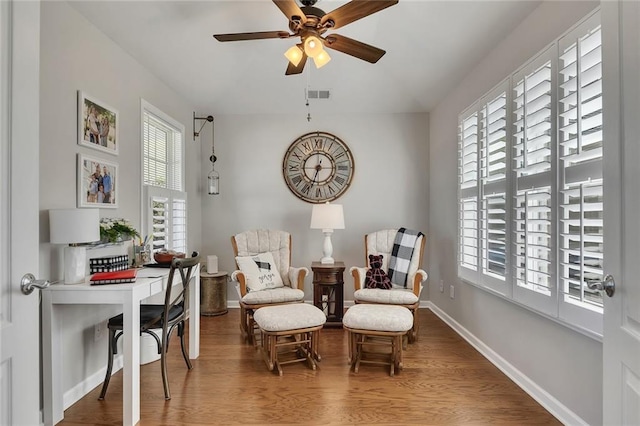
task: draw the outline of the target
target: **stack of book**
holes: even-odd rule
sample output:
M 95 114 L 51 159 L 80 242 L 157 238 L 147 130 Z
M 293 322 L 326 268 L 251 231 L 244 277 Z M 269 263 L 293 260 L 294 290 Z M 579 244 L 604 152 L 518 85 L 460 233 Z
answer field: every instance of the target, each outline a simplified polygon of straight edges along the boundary
M 101 272 L 109 272 L 125 270 L 130 267 L 129 262 L 129 258 L 127 254 L 123 255 L 114 255 L 94 258 L 90 258 L 90 274 Z
M 95 273 L 91 276 L 90 281 L 91 285 L 118 284 L 135 282 L 136 278 L 137 270 L 135 269 L 126 269 L 126 270 L 110 272 L 103 272 Z

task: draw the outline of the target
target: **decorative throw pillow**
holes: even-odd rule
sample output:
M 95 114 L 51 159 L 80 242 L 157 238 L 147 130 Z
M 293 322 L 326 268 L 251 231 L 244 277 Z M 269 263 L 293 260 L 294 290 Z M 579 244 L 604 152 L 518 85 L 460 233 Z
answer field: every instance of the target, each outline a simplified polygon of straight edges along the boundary
M 365 281 L 365 288 L 370 288 L 391 289 L 392 285 L 389 277 L 382 268 L 383 260 L 383 255 L 369 255 L 370 267 L 367 271 Z
M 252 256 L 239 256 L 235 258 L 239 268 L 245 275 L 248 292 L 257 291 L 274 288 L 283 287 L 284 283 L 279 273 L 275 262 L 273 256 L 270 252 L 267 252 Z

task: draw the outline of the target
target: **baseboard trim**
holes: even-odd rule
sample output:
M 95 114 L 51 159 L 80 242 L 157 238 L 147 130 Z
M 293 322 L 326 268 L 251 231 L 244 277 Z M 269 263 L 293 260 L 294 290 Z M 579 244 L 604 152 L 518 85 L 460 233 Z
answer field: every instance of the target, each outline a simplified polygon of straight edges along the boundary
M 446 313 L 428 300 L 424 305 L 429 309 L 448 325 L 470 344 L 488 360 L 494 365 L 555 417 L 564 424 L 579 425 L 587 425 L 589 424 L 538 385 L 532 380 L 508 362 Z
M 106 366 L 105 366 L 72 388 L 63 394 L 63 410 L 67 409 L 85 396 L 97 386 L 103 383 L 107 368 Z M 122 355 L 114 355 L 112 375 L 114 374 L 122 368 L 123 364 L 123 359 Z

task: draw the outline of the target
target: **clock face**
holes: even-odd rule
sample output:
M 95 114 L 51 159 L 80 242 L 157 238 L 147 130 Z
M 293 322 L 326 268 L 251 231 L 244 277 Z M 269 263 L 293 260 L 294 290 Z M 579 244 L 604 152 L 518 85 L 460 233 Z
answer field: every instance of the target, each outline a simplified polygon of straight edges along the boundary
M 337 137 L 331 134 L 317 131 L 303 135 L 296 139 L 289 147 L 284 157 L 283 164 L 283 173 L 287 186 L 298 198 L 311 203 L 318 203 L 335 200 L 343 194 L 349 186 L 353 177 L 354 167 L 353 157 L 347 145 Z

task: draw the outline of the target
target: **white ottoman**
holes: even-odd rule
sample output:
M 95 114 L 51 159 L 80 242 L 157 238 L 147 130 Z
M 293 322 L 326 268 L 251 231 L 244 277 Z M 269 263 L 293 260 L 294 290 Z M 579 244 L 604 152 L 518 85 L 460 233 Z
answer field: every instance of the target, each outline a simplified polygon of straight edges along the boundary
M 360 363 L 366 363 L 390 366 L 390 375 L 394 376 L 395 369 L 402 369 L 403 336 L 413 327 L 413 316 L 410 310 L 402 306 L 369 304 L 356 304 L 348 309 L 343 318 L 343 326 L 349 333 L 349 361 L 354 369 L 354 373 L 358 372 Z M 375 347 L 390 347 L 390 353 L 375 352 L 366 350 Z
M 261 347 L 264 360 L 269 370 L 277 368 L 279 375 L 283 375 L 282 365 L 306 360 L 312 369 L 316 370 L 316 361 L 321 361 L 318 353 L 319 337 L 320 331 L 326 321 L 326 317 L 322 311 L 313 305 L 301 303 L 261 307 L 254 312 L 253 317 L 261 332 Z M 289 355 L 293 353 L 293 358 Z

